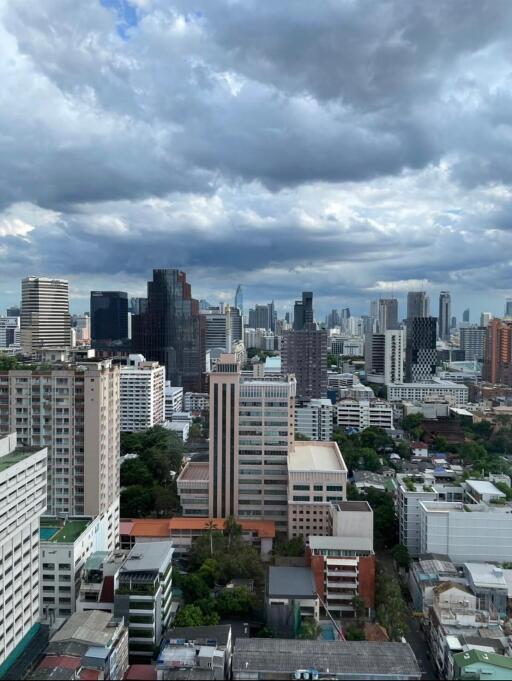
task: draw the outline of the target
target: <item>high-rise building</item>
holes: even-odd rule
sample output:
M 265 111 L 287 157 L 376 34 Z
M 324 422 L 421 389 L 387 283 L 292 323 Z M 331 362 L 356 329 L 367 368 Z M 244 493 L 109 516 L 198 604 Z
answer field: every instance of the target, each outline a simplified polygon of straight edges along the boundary
M 90 298 L 91 330 L 92 347 L 99 345 L 104 344 L 111 345 L 128 339 L 128 296 L 126 292 L 118 291 L 91 291 Z
M 89 344 L 91 340 L 91 319 L 89 313 L 86 313 L 78 315 L 73 315 L 71 318 L 71 328 L 75 330 L 77 344 Z
M 300 330 L 308 328 L 308 326 L 313 324 L 314 320 L 313 307 L 313 292 L 302 292 L 302 300 L 295 301 L 294 308 L 294 313 L 293 330 Z
M 296 404 L 295 413 L 295 430 L 311 440 L 318 441 L 331 441 L 333 433 L 334 407 L 330 399 L 315 399 L 305 402 L 300 402 Z
M 21 341 L 23 352 L 29 355 L 33 354 L 35 350 L 43 346 L 64 347 L 70 347 L 70 323 L 68 282 L 63 280 L 40 277 L 27 277 L 22 280 L 21 327 Z
M 231 352 L 233 343 L 243 339 L 242 329 L 243 327 L 243 319 L 239 307 L 227 305 L 222 308 L 211 308 L 200 313 L 204 315 L 206 322 L 206 350 L 210 350 L 214 348 L 223 348 L 225 352 Z
M 470 309 L 468 308 L 464 310 L 462 319 L 464 323 L 469 323 L 470 321 Z
M 438 335 L 441 340 L 450 340 L 451 316 L 451 297 L 449 291 L 441 291 L 439 298 L 439 318 L 438 316 L 439 331 Z
M 315 330 L 311 324 L 309 329 L 297 330 L 284 332 L 283 337 L 281 354 L 284 374 L 295 374 L 297 381 L 297 397 L 301 400 L 309 400 L 313 398 L 326 398 L 327 384 L 327 332 L 323 330 Z
M 48 515 L 108 515 L 111 545 L 114 549 L 118 534 L 119 505 L 120 401 L 120 369 L 109 360 L 100 362 L 58 363 L 33 369 L 19 369 L 0 372 L 0 432 L 16 431 L 19 442 L 29 446 L 48 447 Z
M 326 320 L 326 325 L 328 329 L 332 329 L 340 325 L 340 316 L 339 312 L 335 309 L 332 309 L 330 313 L 327 315 Z
M 186 274 L 176 269 L 154 269 L 153 280 L 148 282 L 147 311 L 132 317 L 132 351 L 142 354 L 150 361 L 157 361 L 166 367 L 166 377 L 174 385 L 183 387 L 185 391 L 202 392 L 205 376 L 205 332 L 206 326 L 204 315 L 200 314 L 198 301 L 192 298 L 191 287 L 186 278 Z
M 504 316 L 508 318 L 512 317 L 512 298 L 508 298 L 506 301 L 505 306 L 505 312 Z
M 493 314 L 490 312 L 482 312 L 480 316 L 480 326 L 484 326 L 487 327 L 489 323 L 493 318 Z
M 429 298 L 425 291 L 412 291 L 407 293 L 407 320 L 417 317 L 425 317 L 429 316 Z
M 242 316 L 244 311 L 243 306 L 243 291 L 242 286 L 243 285 L 239 284 L 236 290 L 234 304 L 235 308 L 238 308 Z
M 145 313 L 147 309 L 147 298 L 137 297 L 130 297 L 130 306 L 129 311 L 132 315 Z
M 165 419 L 165 368 L 157 362 L 146 362 L 143 356 L 131 354 L 128 358 L 128 362 L 126 366 L 121 367 L 120 378 L 120 401 L 121 415 L 120 424 L 121 432 L 142 432 L 156 425 L 163 423 Z
M 476 325 L 461 327 L 460 332 L 460 349 L 464 351 L 464 359 L 467 361 L 482 361 L 484 356 L 484 348 L 487 331 L 487 327 L 480 327 Z
M 7 348 L 12 345 L 19 346 L 20 344 L 20 322 L 19 317 L 6 316 L 6 317 L 0 316 L 0 348 Z
M 501 320 L 496 318 L 489 321 L 486 330 L 486 337 L 484 349 L 484 360 L 482 372 L 482 378 L 486 381 L 496 384 L 501 383 L 507 385 L 512 385 L 512 320 Z
M 296 382 L 294 377 L 242 378 L 239 364 L 234 354 L 226 354 L 220 358 L 210 376 L 210 388 L 209 517 L 226 517 L 231 515 L 244 519 L 250 518 L 275 521 L 279 531 L 287 531 L 287 459 L 294 446 L 294 415 Z
M 366 335 L 365 342 L 365 369 L 369 382 L 396 383 L 402 383 L 404 378 L 405 331 L 402 329 L 396 329 L 377 334 L 370 333 Z
M 46 469 L 47 449 L 18 447 L 16 433 L 0 436 L 0 585 L 0 668 L 14 650 L 32 630 L 39 620 L 39 594 L 41 588 L 39 578 L 39 520 L 46 508 Z
M 436 339 L 436 326 L 437 320 L 433 317 L 420 317 L 411 319 L 408 325 L 406 344 L 405 379 L 407 383 L 416 383 L 427 381 L 432 378 L 436 371 L 437 360 Z
M 380 333 L 383 333 L 387 330 L 399 329 L 398 316 L 398 300 L 394 297 L 389 299 L 380 299 L 378 302 L 378 328 Z
M 12 306 L 7 308 L 6 312 L 6 316 L 9 317 L 20 317 L 20 307 L 16 306 Z
M 265 305 L 256 304 L 254 308 L 249 309 L 249 328 L 260 329 L 275 330 L 275 313 L 273 302 Z

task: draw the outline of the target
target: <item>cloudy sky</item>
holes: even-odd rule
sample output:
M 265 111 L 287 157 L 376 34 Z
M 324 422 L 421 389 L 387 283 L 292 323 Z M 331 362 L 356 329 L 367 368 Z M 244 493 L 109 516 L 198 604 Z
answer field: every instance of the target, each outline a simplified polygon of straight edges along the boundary
M 0 0 L 0 307 L 18 301 L 21 277 L 31 274 L 69 278 L 74 311 L 87 309 L 90 288 L 123 289 L 142 296 L 152 267 L 178 267 L 187 271 L 196 297 L 231 300 L 237 283 L 244 284 L 246 302 L 274 300 L 283 312 L 303 288 L 315 291 L 317 317 L 333 307 L 349 306 L 357 313 L 366 312 L 370 299 L 425 286 L 435 298 L 441 289 L 451 290 L 455 314 L 470 305 L 473 319 L 482 309 L 502 314 L 505 297 L 512 295 L 512 8 L 510 0 L 371 1 L 367 0 L 204 0 L 193 3 L 188 0 Z

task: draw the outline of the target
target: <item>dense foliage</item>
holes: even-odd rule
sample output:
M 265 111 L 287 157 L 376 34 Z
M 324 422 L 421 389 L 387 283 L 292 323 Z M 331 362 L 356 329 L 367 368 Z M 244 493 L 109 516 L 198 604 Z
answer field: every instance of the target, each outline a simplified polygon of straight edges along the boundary
M 390 640 L 399 640 L 407 632 L 407 607 L 402 595 L 399 584 L 396 580 L 381 572 L 378 572 L 376 582 L 376 611 L 377 617 L 380 623 L 387 631 Z
M 363 491 L 358 490 L 354 485 L 349 485 L 347 491 L 347 498 L 350 500 L 358 500 L 367 501 L 372 508 L 373 512 L 374 530 L 374 545 L 376 550 L 390 548 L 396 545 L 398 540 L 398 524 L 393 497 L 390 493 L 373 488 L 369 488 Z

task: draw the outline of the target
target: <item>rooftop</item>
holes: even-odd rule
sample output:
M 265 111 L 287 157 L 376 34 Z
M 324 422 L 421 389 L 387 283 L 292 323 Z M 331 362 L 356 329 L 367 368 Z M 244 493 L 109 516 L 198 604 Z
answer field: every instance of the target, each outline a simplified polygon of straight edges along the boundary
M 335 504 L 335 509 L 346 512 L 366 512 L 370 513 L 373 511 L 367 501 L 342 501 Z
M 41 520 L 40 535 L 41 541 L 65 543 L 74 543 L 83 533 L 92 522 L 92 518 L 87 518 L 73 519 L 63 523 L 62 519 L 58 518 L 50 518 L 46 517 Z
M 0 457 L 0 473 L 14 465 L 19 463 L 33 454 L 44 450 L 46 448 L 37 446 L 39 447 L 18 447 L 13 451 Z
M 71 639 L 92 645 L 105 646 L 109 644 L 116 629 L 112 626 L 113 618 L 112 614 L 94 610 L 83 612 L 76 612 L 69 617 L 58 631 L 53 636 L 51 640 L 52 643 L 56 642 L 67 641 Z
M 208 481 L 209 477 L 209 462 L 188 462 L 180 474 L 178 478 L 179 481 Z
M 173 531 L 186 530 L 206 530 L 209 522 L 213 521 L 217 530 L 222 531 L 224 527 L 225 519 L 221 518 L 210 519 L 206 517 L 199 517 L 195 518 L 189 517 L 176 517 L 168 520 L 171 537 Z M 264 520 L 254 520 L 236 519 L 241 526 L 243 531 L 248 531 L 256 532 L 260 538 L 274 538 L 276 531 L 274 521 Z
M 482 663 L 503 668 L 512 671 L 512 658 L 501 655 L 495 653 L 485 652 L 478 650 L 472 649 L 465 652 L 458 653 L 454 655 L 454 661 L 457 667 L 462 668 L 473 664 Z
M 488 495 L 503 498 L 507 496 L 497 488 L 493 483 L 488 481 L 476 480 L 468 479 L 466 481 L 466 485 L 473 489 L 476 492 L 481 495 Z
M 156 572 L 161 570 L 172 559 L 173 547 L 171 541 L 156 541 L 152 542 L 137 542 L 130 551 L 120 573 L 147 572 Z
M 342 550 L 365 551 L 373 552 L 373 543 L 372 538 L 362 537 L 330 536 L 312 535 L 308 537 L 308 543 L 311 550 L 320 550 L 325 549 Z
M 130 529 L 126 523 L 122 523 L 123 527 L 121 532 L 121 522 L 120 525 L 120 534 L 128 534 L 135 537 L 151 537 L 170 538 L 169 519 L 137 519 L 132 522 Z
M 268 593 L 270 597 L 288 597 L 311 598 L 316 597 L 316 591 L 312 568 L 300 567 L 289 567 L 269 566 Z
M 288 466 L 289 470 L 304 471 L 346 471 L 347 469 L 336 442 L 298 441 L 294 443 L 295 445 L 294 450 L 288 457 Z
M 213 625 L 209 626 L 183 627 L 174 628 L 166 632 L 161 643 L 165 645 L 171 640 L 179 639 L 212 645 L 225 646 L 228 642 L 231 632 L 231 625 Z
M 245 672 L 292 673 L 299 669 L 314 669 L 319 672 L 335 674 L 341 679 L 380 677 L 418 679 L 422 678 L 418 664 L 409 644 L 393 642 L 354 642 L 276 639 L 252 639 L 238 638 L 235 644 L 232 669 L 234 673 Z
M 489 563 L 465 563 L 464 567 L 476 587 L 495 588 L 507 589 L 507 582 L 505 578 L 503 569 Z

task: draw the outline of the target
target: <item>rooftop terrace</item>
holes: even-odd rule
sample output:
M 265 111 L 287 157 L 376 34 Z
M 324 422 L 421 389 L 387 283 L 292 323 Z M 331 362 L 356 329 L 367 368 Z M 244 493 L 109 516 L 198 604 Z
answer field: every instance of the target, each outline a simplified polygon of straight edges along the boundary
M 4 456 L 0 456 L 0 473 L 14 465 L 19 463 L 33 454 L 39 451 L 41 451 L 42 447 L 21 447 L 23 448 L 18 448 L 12 452 Z
M 40 535 L 41 541 L 57 542 L 62 543 L 74 543 L 91 523 L 91 519 L 81 519 L 71 520 L 63 524 L 62 520 L 58 518 L 42 518 L 40 528 Z

